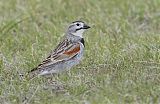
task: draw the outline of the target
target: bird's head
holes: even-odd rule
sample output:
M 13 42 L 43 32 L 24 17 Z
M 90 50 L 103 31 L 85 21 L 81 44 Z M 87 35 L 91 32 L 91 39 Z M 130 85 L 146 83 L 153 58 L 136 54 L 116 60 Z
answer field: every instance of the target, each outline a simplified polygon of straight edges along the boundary
M 81 37 L 82 39 L 83 32 L 91 27 L 89 26 L 85 23 L 82 21 L 76 21 L 74 22 L 73 22 L 69 25 L 67 33 L 68 32 L 70 34 Z

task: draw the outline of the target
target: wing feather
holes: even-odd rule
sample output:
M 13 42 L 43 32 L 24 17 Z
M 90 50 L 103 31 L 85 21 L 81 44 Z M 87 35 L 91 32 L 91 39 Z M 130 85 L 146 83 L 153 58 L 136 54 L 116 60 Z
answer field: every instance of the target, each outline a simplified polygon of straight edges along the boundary
M 48 56 L 46 60 L 45 60 L 40 64 L 38 65 L 39 69 L 41 67 L 48 66 L 48 65 L 57 63 L 57 62 L 69 59 L 77 54 L 80 50 L 80 44 L 78 43 L 74 43 L 67 41 L 63 41 L 62 44 L 61 42 L 59 46 L 58 44 L 58 47 Z

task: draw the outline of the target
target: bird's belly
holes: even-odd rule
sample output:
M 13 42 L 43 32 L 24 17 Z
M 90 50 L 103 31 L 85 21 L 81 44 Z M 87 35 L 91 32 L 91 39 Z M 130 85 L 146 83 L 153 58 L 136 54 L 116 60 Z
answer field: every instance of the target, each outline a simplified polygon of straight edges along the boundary
M 82 57 L 83 55 L 79 53 L 80 54 L 76 54 L 78 55 L 74 57 L 69 60 L 67 60 L 67 61 L 62 64 L 64 65 L 60 65 L 62 66 L 58 68 L 58 71 L 61 71 L 59 72 L 71 69 L 72 67 L 78 64 L 79 64 L 82 59 Z
M 79 55 L 78 53 L 78 55 L 71 60 L 70 59 L 67 63 L 69 69 L 70 68 L 75 65 L 79 64 L 82 59 L 82 55 Z

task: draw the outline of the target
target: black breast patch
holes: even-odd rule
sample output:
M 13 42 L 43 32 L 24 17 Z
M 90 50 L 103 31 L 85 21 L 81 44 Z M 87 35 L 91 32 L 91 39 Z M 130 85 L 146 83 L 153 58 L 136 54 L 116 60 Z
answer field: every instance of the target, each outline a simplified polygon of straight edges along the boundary
M 80 41 L 84 46 L 85 48 L 85 42 L 83 37 Z

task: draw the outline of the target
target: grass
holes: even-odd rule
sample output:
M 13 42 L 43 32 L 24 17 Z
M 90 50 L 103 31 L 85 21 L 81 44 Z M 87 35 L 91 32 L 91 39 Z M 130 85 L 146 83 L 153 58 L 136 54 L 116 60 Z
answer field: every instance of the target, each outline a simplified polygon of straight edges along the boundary
M 146 103 L 156 104 L 160 103 L 160 23 L 160 0 L 98 0 L 72 0 L 68 1 L 56 0 L 1 0 L 0 3 L 0 77 L 0 103 L 4 104 L 24 104 L 26 103 L 35 104 L 113 104 L 125 103 L 148 104 Z M 19 77 L 19 73 L 25 73 L 30 70 L 43 60 L 53 48 L 57 45 L 64 33 L 67 25 L 71 22 L 78 19 L 85 21 L 93 27 L 85 33 L 86 48 L 83 62 L 79 65 L 75 67 L 69 72 L 61 73 L 57 79 L 63 85 L 60 91 L 55 89 L 53 85 L 48 84 L 48 79 L 40 77 L 33 80 L 22 79 Z

